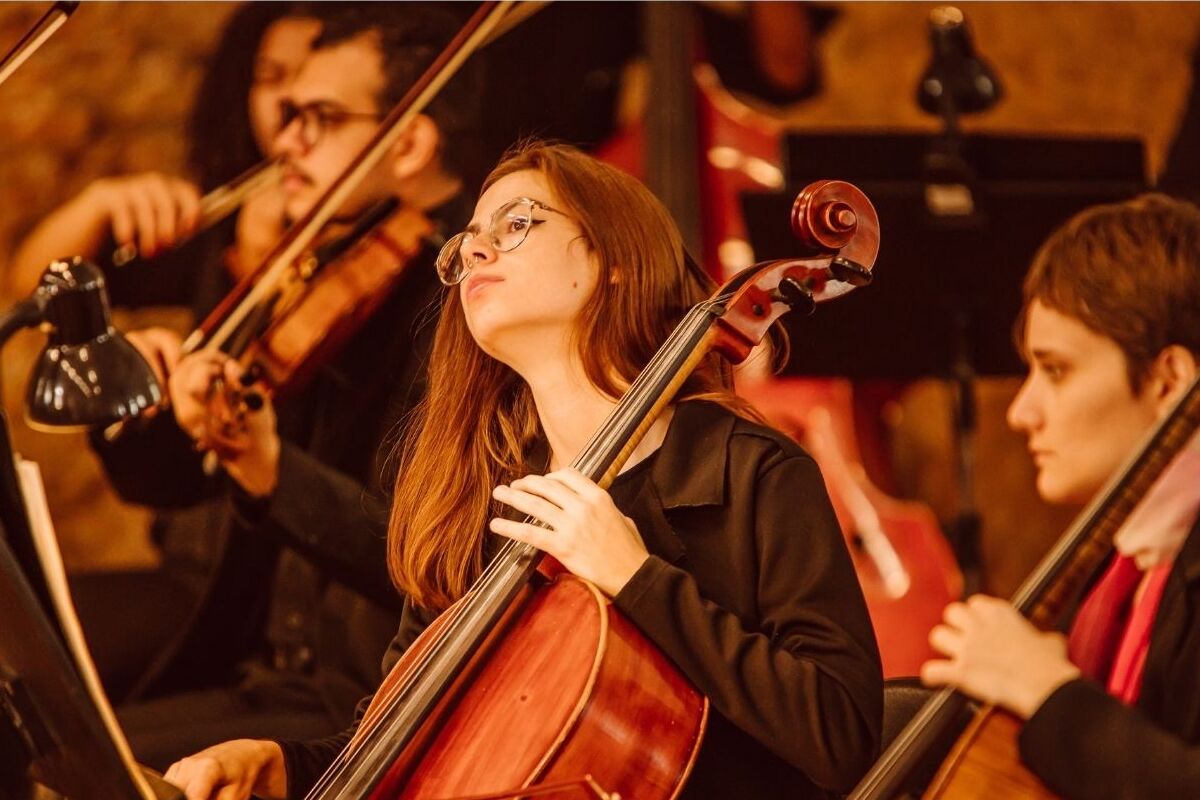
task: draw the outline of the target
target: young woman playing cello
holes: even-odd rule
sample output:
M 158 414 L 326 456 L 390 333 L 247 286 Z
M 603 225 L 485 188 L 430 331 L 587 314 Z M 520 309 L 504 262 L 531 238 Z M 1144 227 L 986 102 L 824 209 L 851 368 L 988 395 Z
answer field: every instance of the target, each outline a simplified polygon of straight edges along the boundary
M 1116 552 L 1079 607 L 1068 638 L 1038 631 L 1007 602 L 981 596 L 948 606 L 930 641 L 946 658 L 925 663 L 921 676 L 930 684 L 955 686 L 971 696 L 1000 705 L 1027 721 L 1020 736 L 1020 756 L 1027 767 L 1060 796 L 1080 799 L 1200 796 L 1200 545 L 1200 447 L 1194 439 L 1145 497 L 1114 538 Z M 1200 208 L 1159 195 L 1149 195 L 1123 203 L 1096 207 L 1078 214 L 1043 244 L 1027 276 L 1021 346 L 1031 371 L 1007 414 L 1012 427 L 1026 435 L 1037 469 L 1037 489 L 1048 502 L 1083 504 L 1093 497 L 1196 379 L 1200 360 Z
M 707 296 L 704 278 L 686 267 L 678 232 L 658 201 L 637 181 L 567 146 L 530 145 L 507 156 L 487 179 L 467 232 L 450 240 L 437 263 L 442 280 L 454 287 L 445 298 L 431 359 L 428 395 L 406 435 L 389 530 L 389 566 L 408 599 L 405 618 L 384 666 L 389 668 L 436 613 L 464 594 L 504 536 L 533 544 L 603 591 L 712 702 L 708 731 L 683 797 L 818 797 L 851 787 L 877 749 L 882 704 L 880 664 L 867 612 L 817 468 L 811 458 L 787 438 L 748 419 L 712 364 L 701 366 L 641 441 L 608 491 L 566 468 L 688 307 Z M 225 743 L 175 764 L 166 775 L 194 800 L 213 796 L 301 797 L 350 736 L 304 744 L 243 740 Z M 527 513 L 550 525 L 543 530 L 508 518 Z

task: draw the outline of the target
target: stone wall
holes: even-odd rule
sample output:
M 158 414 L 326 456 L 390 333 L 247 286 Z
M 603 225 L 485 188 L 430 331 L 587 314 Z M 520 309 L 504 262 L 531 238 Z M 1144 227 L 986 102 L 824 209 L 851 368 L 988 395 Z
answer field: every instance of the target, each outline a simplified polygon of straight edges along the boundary
M 22 231 L 98 176 L 144 169 L 178 170 L 183 155 L 182 123 L 209 48 L 233 5 L 221 3 L 87 3 L 0 91 L 0 264 Z M 1152 173 L 1160 167 L 1190 82 L 1188 59 L 1200 25 L 1200 5 L 1121 3 L 994 3 L 966 5 L 980 52 L 993 63 L 1008 93 L 996 108 L 966 123 L 971 130 L 1140 135 L 1147 143 Z M 827 86 L 822 96 L 781 112 L 791 126 L 810 129 L 854 128 L 931 129 L 934 124 L 912 102 L 915 84 L 927 61 L 926 20 L 932 3 L 848 3 L 821 43 Z M 42 463 L 68 562 L 79 568 L 148 561 L 153 557 L 142 536 L 146 516 L 120 505 L 104 490 L 94 463 L 78 437 L 33 433 L 19 424 L 19 402 L 28 365 L 41 337 L 31 333 L 11 342 L 4 355 L 6 404 L 20 450 Z M 1016 383 L 996 380 L 982 387 L 982 429 L 979 456 L 983 463 L 1002 465 L 1006 482 L 980 483 L 979 501 L 988 524 L 984 548 L 997 577 L 992 588 L 1006 590 L 1063 522 L 1036 502 L 1022 443 L 1003 428 L 1002 413 Z M 955 504 L 948 459 L 947 398 L 940 386 L 920 386 L 895 410 L 900 443 L 901 484 L 910 492 L 927 498 L 945 515 Z M 41 3 L 0 3 L 0 47 L 8 47 L 47 6 Z
M 21 236 L 47 212 L 98 177 L 151 169 L 179 171 L 184 155 L 183 123 L 210 48 L 232 3 L 82 3 L 63 27 L 0 88 L 0 265 Z M 105 486 L 98 466 L 81 435 L 37 433 L 23 425 L 21 406 L 29 367 L 45 338 L 38 332 L 27 332 L 13 339 L 3 353 L 5 406 L 19 452 L 41 464 L 52 511 L 69 567 L 80 569 L 147 563 L 155 559 L 145 535 L 148 514 L 120 503 Z M 48 7 L 48 3 L 0 3 L 0 46 L 7 50 Z M 152 311 L 146 319 L 163 320 Z M 3 297 L 6 306 L 15 298 Z

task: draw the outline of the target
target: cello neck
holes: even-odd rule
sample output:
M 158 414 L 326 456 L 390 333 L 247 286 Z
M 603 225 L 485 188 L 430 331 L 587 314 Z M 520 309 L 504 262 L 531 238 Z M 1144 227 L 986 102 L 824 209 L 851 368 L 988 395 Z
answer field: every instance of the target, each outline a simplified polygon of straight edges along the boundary
M 361 749 L 356 758 L 324 776 L 306 800 L 331 800 L 348 796 L 363 797 L 381 780 L 451 690 L 455 680 L 484 645 L 521 591 L 526 587 L 541 561 L 543 553 L 530 545 L 509 540 L 463 600 L 445 634 L 434 644 L 418 675 L 403 684 L 376 718 L 375 727 L 388 730 L 382 742 Z M 714 327 L 710 301 L 692 308 L 571 465 L 606 487 L 637 443 L 708 348 L 704 346 Z M 543 524 L 531 517 L 525 520 L 532 524 Z
M 1149 433 L 1140 447 L 1089 504 L 1013 596 L 1012 605 L 1042 629 L 1054 627 L 1068 603 L 1111 552 L 1113 536 L 1177 454 L 1184 449 L 1200 425 L 1200 378 L 1196 379 L 1162 421 Z M 899 794 L 914 771 L 928 760 L 931 748 L 958 722 L 968 701 L 964 695 L 949 689 L 942 689 L 918 711 L 855 789 L 848 800 L 886 800 Z

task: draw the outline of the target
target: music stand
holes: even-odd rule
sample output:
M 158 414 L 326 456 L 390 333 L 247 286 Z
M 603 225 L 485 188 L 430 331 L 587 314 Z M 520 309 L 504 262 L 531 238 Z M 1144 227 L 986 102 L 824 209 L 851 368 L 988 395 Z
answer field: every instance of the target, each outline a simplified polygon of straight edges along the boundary
M 34 795 L 36 783 L 73 800 L 144 800 L 148 797 L 183 800 L 179 791 L 148 773 L 144 776 L 152 794 L 148 795 L 127 767 L 65 647 L 62 629 L 45 603 L 49 593 L 46 577 L 38 563 L 21 497 L 6 420 L 0 412 L 0 484 L 3 488 L 0 530 L 0 799 L 23 800 Z
M 1025 369 L 1013 345 L 1013 327 L 1020 305 L 1022 280 L 1035 250 L 1052 230 L 1077 211 L 1094 204 L 1128 198 L 1146 188 L 1141 141 L 1123 139 L 1111 140 L 966 136 L 965 156 L 977 174 L 972 215 L 935 217 L 927 208 L 922 158 L 934 137 L 912 134 L 853 134 L 790 135 L 787 148 L 789 182 L 794 188 L 825 177 L 851 181 L 864 190 L 879 212 L 881 245 L 872 286 L 839 299 L 836 311 L 805 318 L 787 317 L 792 340 L 791 356 L 783 374 L 841 376 L 857 379 L 911 379 L 952 374 L 959 346 L 955 310 L 966 313 L 966 353 L 976 373 L 986 375 L 1020 375 Z M 787 257 L 794 252 L 794 239 L 776 221 L 786 217 L 795 188 L 779 193 L 745 193 L 741 202 L 756 260 Z
M 1021 375 L 1025 370 L 1013 343 L 1013 328 L 1021 303 L 1021 284 L 1034 252 L 1051 231 L 1085 206 L 1125 199 L 1146 189 L 1144 153 L 1141 140 L 964 135 L 958 147 L 966 170 L 955 176 L 940 172 L 933 158 L 942 142 L 938 135 L 857 132 L 790 135 L 787 142 L 788 180 L 793 188 L 824 177 L 850 180 L 864 190 L 879 212 L 881 245 L 872 286 L 839 299 L 837 312 L 784 318 L 791 340 L 791 354 L 784 375 L 841 376 L 856 380 L 908 380 L 924 377 L 949 378 L 959 391 L 954 420 L 959 442 L 960 512 L 948 532 L 970 591 L 979 584 L 978 519 L 972 504 L 974 406 L 972 385 L 975 375 Z M 787 216 L 794 188 L 778 194 L 743 193 L 742 206 L 756 259 L 788 257 L 795 242 L 774 221 Z

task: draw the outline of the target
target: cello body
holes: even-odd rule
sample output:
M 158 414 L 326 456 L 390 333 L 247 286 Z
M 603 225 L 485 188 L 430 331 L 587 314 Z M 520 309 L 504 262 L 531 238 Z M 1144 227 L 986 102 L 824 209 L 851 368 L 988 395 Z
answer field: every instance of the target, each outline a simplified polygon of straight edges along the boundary
M 1024 800 L 1053 800 L 1058 797 L 1021 764 L 1017 740 L 1022 724 L 1016 717 L 992 705 L 980 710 L 956 743 L 923 796 L 927 800 L 957 800 L 969 798 L 1020 798 Z
M 531 584 L 499 627 L 485 657 L 470 667 L 471 682 L 451 690 L 452 699 L 426 722 L 415 743 L 368 796 L 374 800 L 441 800 L 471 794 L 511 792 L 533 785 L 592 778 L 604 791 L 626 798 L 667 799 L 679 793 L 700 748 L 709 703 L 650 642 L 592 585 L 565 572 L 551 581 Z M 376 705 L 422 661 L 443 627 L 452 622 L 462 601 L 444 612 L 405 653 L 376 694 Z M 377 709 L 373 703 L 363 720 L 366 724 Z

